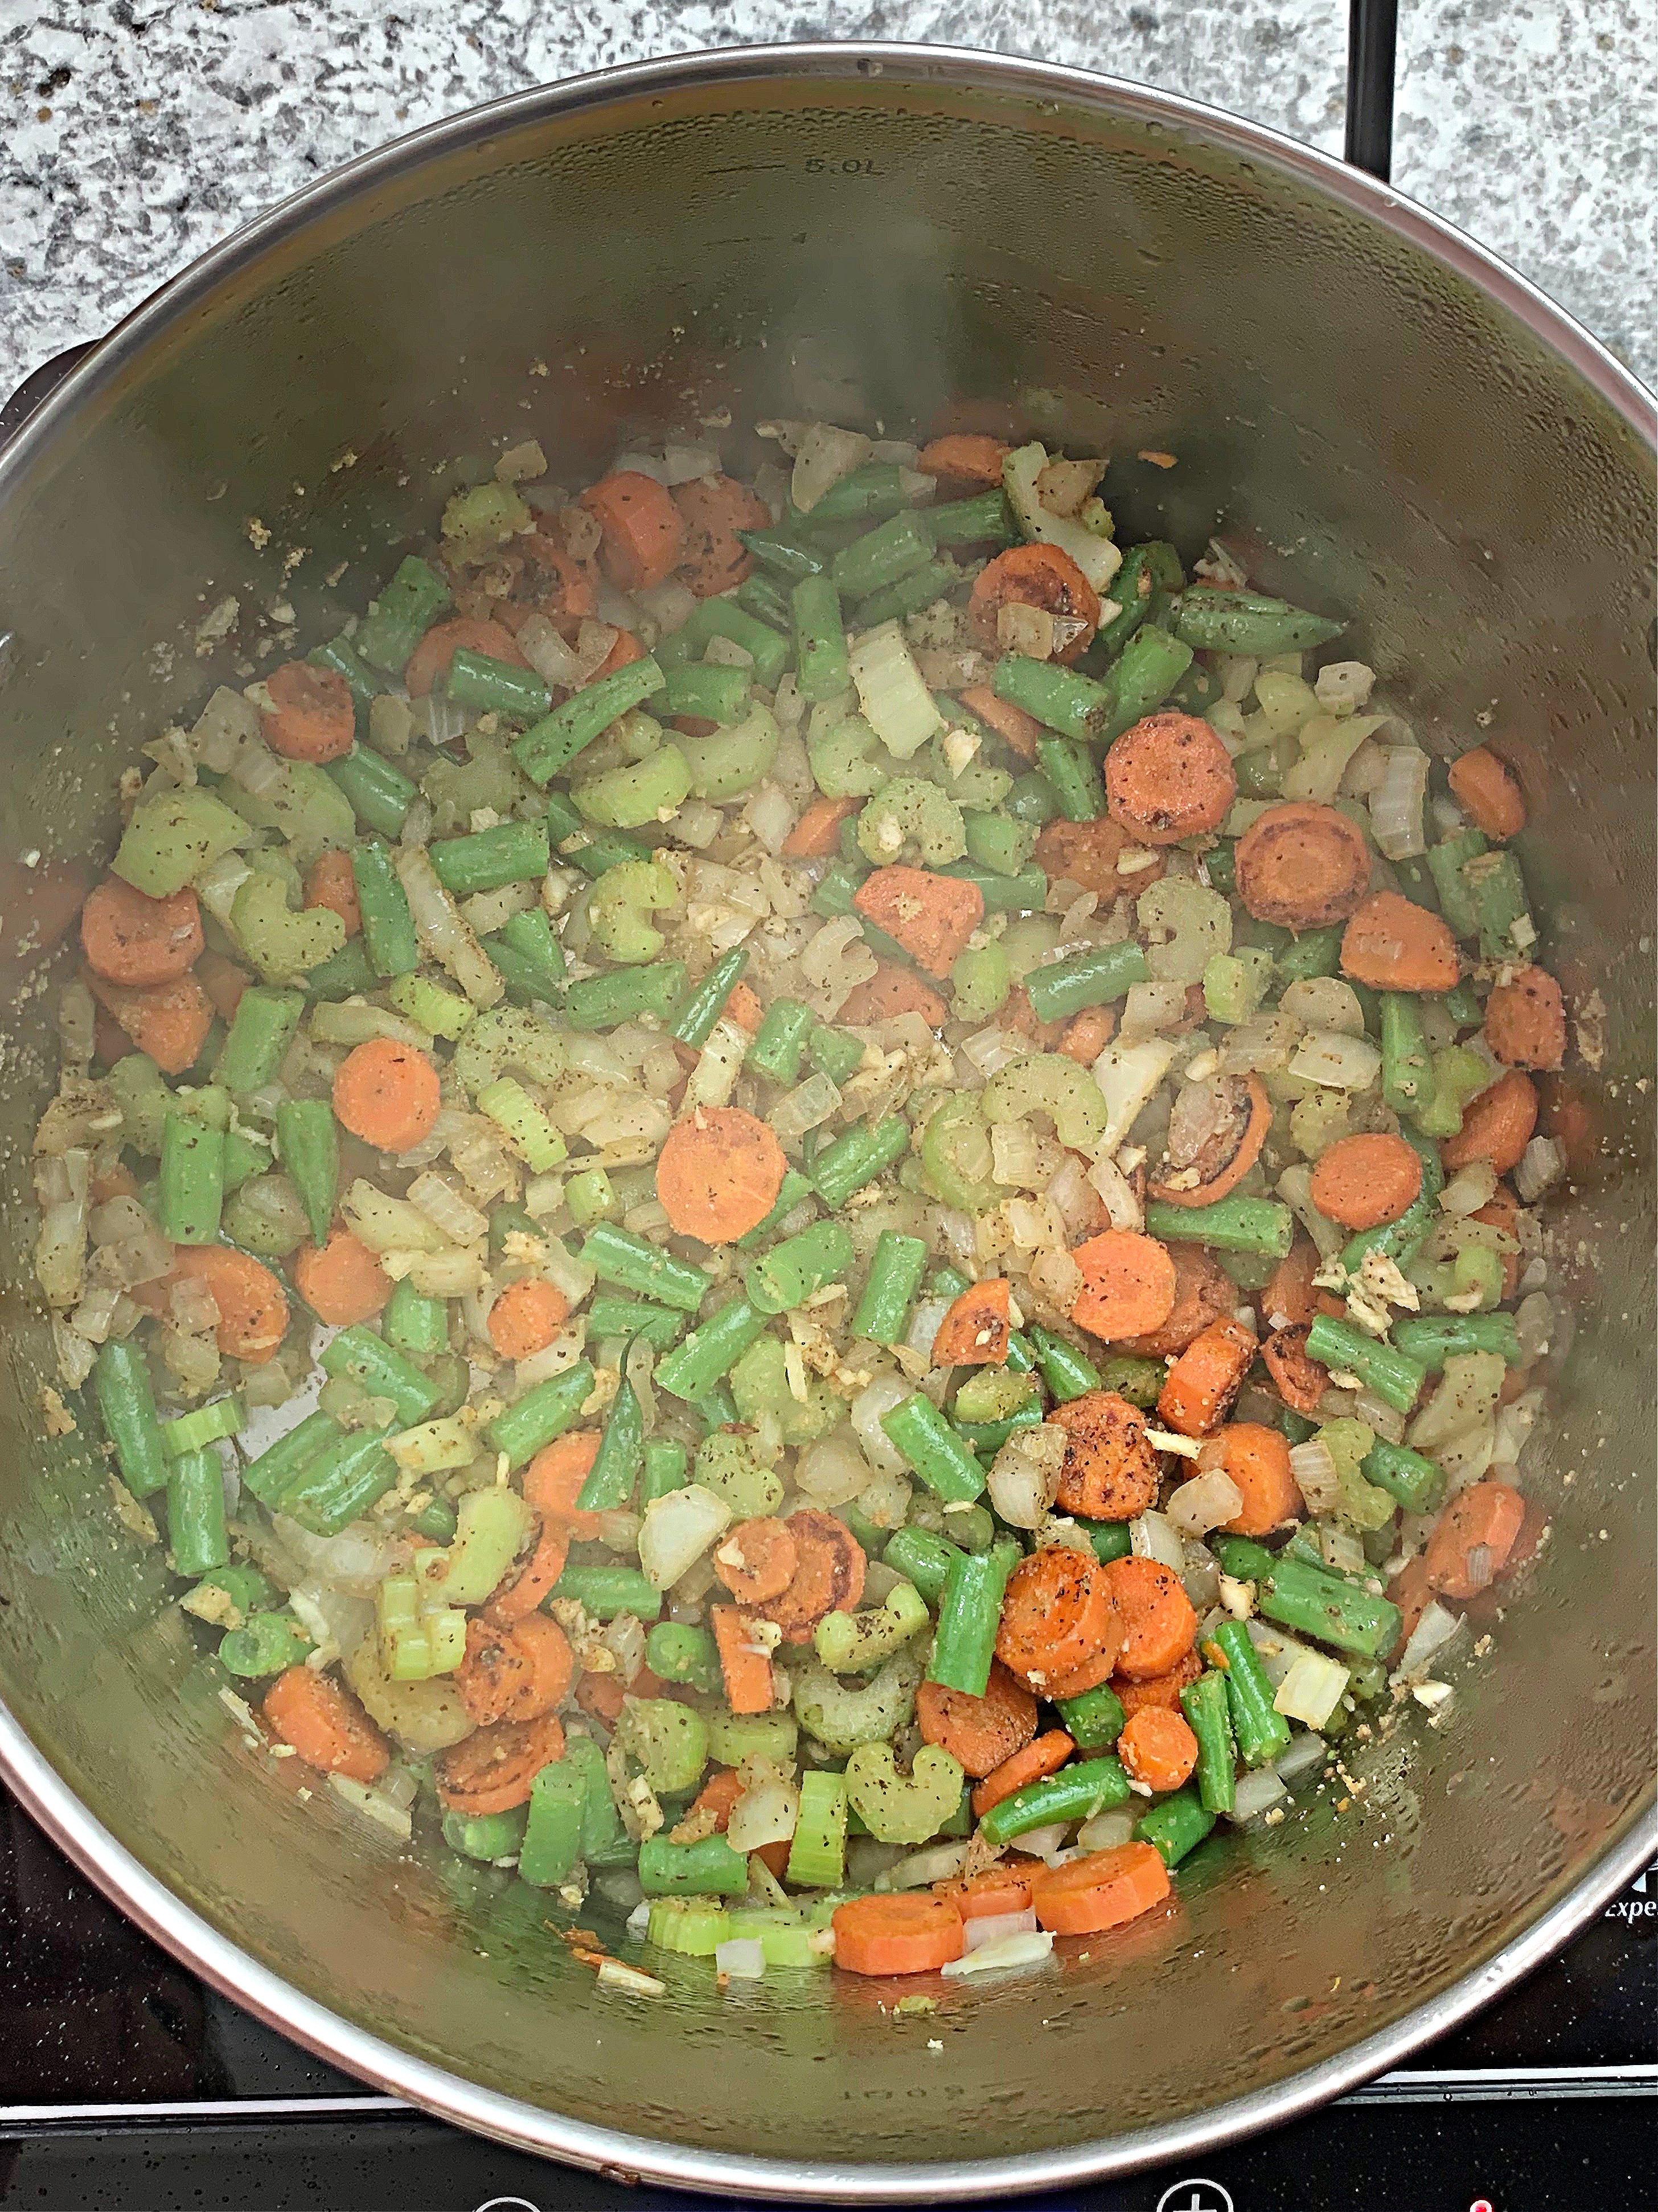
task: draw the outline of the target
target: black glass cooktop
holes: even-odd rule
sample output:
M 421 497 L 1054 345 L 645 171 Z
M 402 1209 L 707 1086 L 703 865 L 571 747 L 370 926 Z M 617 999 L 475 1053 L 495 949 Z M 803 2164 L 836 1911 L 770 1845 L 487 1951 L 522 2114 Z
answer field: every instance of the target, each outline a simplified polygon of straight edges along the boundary
M 119 2208 L 125 2212 L 177 2208 L 328 2208 L 330 2212 L 686 2212 L 695 2200 L 621 2187 L 497 2148 L 411 2112 L 288 2044 L 188 1974 L 106 1904 L 9 1800 L 0 1795 L 0 2208 Z M 1509 1998 L 1392 2075 L 1312 2117 L 1199 2163 L 1034 2201 L 1049 2212 L 1629 2212 L 1658 2198 L 1658 1867 Z

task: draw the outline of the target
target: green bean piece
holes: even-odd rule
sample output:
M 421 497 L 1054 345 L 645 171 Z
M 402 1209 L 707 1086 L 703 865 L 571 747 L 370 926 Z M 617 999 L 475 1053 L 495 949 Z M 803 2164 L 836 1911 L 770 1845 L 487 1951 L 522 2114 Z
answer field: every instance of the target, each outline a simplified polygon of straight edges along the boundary
M 759 569 L 746 578 L 735 594 L 734 604 L 767 626 L 779 629 L 787 645 L 792 636 L 793 614 L 788 598 L 772 575 Z
M 1045 778 L 1056 797 L 1060 817 L 1070 822 L 1085 822 L 1096 819 L 1105 812 L 1105 793 L 1097 763 L 1083 744 L 1067 738 L 1043 736 L 1036 740 L 1037 755 Z
M 519 1854 L 526 1825 L 525 1809 L 520 1807 L 500 1813 L 470 1816 L 455 1811 L 445 1812 L 440 1828 L 445 1844 L 459 1856 L 487 1864 L 510 1860 Z
M 1252 1539 L 1223 1534 L 1213 1539 L 1212 1547 L 1225 1575 L 1242 1582 L 1259 1582 L 1271 1572 L 1275 1563 L 1272 1553 Z
M 852 1318 L 852 1333 L 855 1339 L 891 1346 L 902 1340 L 926 1264 L 927 1249 L 925 1240 L 893 1231 L 883 1231 L 878 1239 L 865 1285 Z
M 666 670 L 659 704 L 660 712 L 666 717 L 697 717 L 726 726 L 743 722 L 750 709 L 754 679 L 752 670 L 707 663 Z
M 457 897 L 495 890 L 513 883 L 541 879 L 550 865 L 550 839 L 546 823 L 510 819 L 478 831 L 435 841 L 428 848 L 434 869 L 444 888 Z
M 164 1236 L 174 1244 L 209 1244 L 217 1239 L 223 1200 L 224 1133 L 182 1111 L 170 1111 L 165 1119 L 160 1170 L 159 1224 Z
M 370 665 L 395 675 L 400 673 L 415 648 L 440 613 L 453 603 L 449 586 L 440 574 L 422 558 L 406 556 L 357 629 L 354 641 L 355 652 Z
M 251 1613 L 241 1626 L 227 1631 L 220 1641 L 217 1656 L 228 1671 L 239 1678 L 256 1680 L 272 1676 L 302 1661 L 313 1646 L 311 1639 L 290 1614 L 276 1611 L 257 1611 Z
M 397 1484 L 399 1471 L 397 1463 L 383 1448 L 384 1437 L 394 1431 L 351 1432 L 311 1460 L 280 1496 L 278 1510 L 318 1535 L 334 1535 L 365 1512 Z
M 1400 1640 L 1403 1614 L 1392 1601 L 1309 1562 L 1281 1556 L 1275 1560 L 1272 1574 L 1260 1588 L 1259 1608 L 1263 1616 L 1295 1632 L 1368 1658 L 1381 1659 L 1392 1652 Z
M 226 1130 L 223 1166 L 223 1192 L 228 1199 L 248 1180 L 268 1170 L 273 1163 L 270 1146 L 239 1129 Z
M 1103 680 L 1113 702 L 1099 732 L 1109 744 L 1161 705 L 1193 664 L 1193 649 L 1189 643 L 1149 621 L 1138 630 Z
M 485 951 L 513 992 L 556 1007 L 562 1003 L 568 966 L 561 941 L 546 913 L 538 907 L 509 917 L 501 930 L 481 939 Z
M 589 1340 L 599 1342 L 616 1338 L 641 1338 L 660 1353 L 669 1351 L 683 1337 L 688 1326 L 686 1313 L 646 1301 L 600 1295 L 593 1298 L 587 1310 Z
M 902 511 L 840 549 L 832 558 L 829 574 L 842 598 L 860 600 L 901 580 L 932 562 L 935 546 L 925 518 L 915 511 Z
M 1012 653 L 1002 655 L 992 676 L 994 696 L 1022 709 L 1061 737 L 1085 743 L 1096 740 L 1108 720 L 1115 702 L 1115 694 L 1105 684 L 1054 662 Z M 1053 767 L 1038 749 L 1043 769 L 1058 786 Z
M 955 880 L 970 882 L 979 889 L 987 912 L 1041 913 L 1046 905 L 1049 881 L 1044 872 L 1035 866 L 1022 866 L 1016 873 L 1002 874 L 993 868 L 965 862 L 952 864 L 935 872 Z M 973 821 L 990 818 L 980 816 L 969 816 L 969 826 Z
M 852 688 L 852 678 L 839 591 L 828 575 L 805 576 L 794 584 L 791 594 L 797 665 L 797 681 L 801 696 L 812 703 L 837 697 Z
M 256 984 L 243 991 L 214 1071 L 214 1082 L 233 1093 L 244 1094 L 273 1082 L 296 1032 L 306 1004 L 302 994 Z
M 999 485 L 973 496 L 927 507 L 920 515 L 934 545 L 972 544 L 1008 545 L 1016 542 L 1018 534 L 1005 492 Z
M 1342 925 L 1305 930 L 1274 953 L 1274 969 L 1287 981 L 1336 975 L 1339 965 Z
M 1180 1692 L 1181 1709 L 1198 1743 L 1198 1759 L 1195 1773 L 1201 1808 L 1211 1814 L 1233 1811 L 1236 1801 L 1236 1747 L 1224 1674 L 1210 1668 Z
M 518 1872 L 520 1879 L 535 1887 L 551 1888 L 570 1881 L 580 1859 L 583 1823 L 589 1790 L 588 1775 L 565 1758 L 544 1765 L 533 1779 L 518 1855 Z
M 844 1085 L 862 1065 L 865 1049 L 862 1041 L 847 1031 L 819 1025 L 812 1034 L 807 1048 L 811 1062 L 838 1085 Z
M 454 1539 L 458 1527 L 458 1515 L 455 1506 L 445 1497 L 434 1496 L 417 1512 L 410 1516 L 408 1525 L 412 1533 L 426 1537 L 440 1546 L 446 1546 Z
M 1090 655 L 1105 660 L 1118 655 L 1144 622 L 1159 617 L 1169 592 L 1181 590 L 1185 577 L 1175 549 L 1160 541 L 1148 541 L 1129 550 L 1108 588 L 1108 597 L 1121 611 L 1099 629 Z
M 879 1553 L 884 1563 L 913 1583 L 929 1607 L 936 1610 L 942 1600 L 951 1565 L 963 1554 L 957 1547 L 937 1533 L 910 1523 L 895 1532 Z
M 319 1409 L 312 1412 L 241 1469 L 242 1488 L 264 1505 L 275 1506 L 285 1492 L 313 1461 L 344 1440 L 347 1431 L 335 1418 Z
M 719 1310 L 711 1318 L 696 1328 L 656 1368 L 653 1380 L 661 1389 L 693 1404 L 701 1404 L 742 1356 L 767 1333 L 771 1316 L 768 1311 L 756 1311 L 748 1298 L 738 1297 Z
M 396 1285 L 383 1312 L 383 1324 L 387 1341 L 394 1349 L 422 1358 L 443 1351 L 448 1345 L 448 1309 L 446 1300 L 425 1295 L 416 1289 L 410 1278 L 403 1278 Z
M 1224 590 L 1199 583 L 1187 586 L 1174 609 L 1174 634 L 1195 649 L 1266 658 L 1290 652 L 1308 650 L 1340 634 L 1345 626 L 1280 600 L 1245 591 Z
M 667 1440 L 657 1440 L 647 1443 L 640 1498 L 641 1508 L 675 1491 L 687 1487 L 689 1481 L 689 1454 L 684 1445 Z
M 853 1262 L 854 1249 L 851 1234 L 839 1221 L 826 1219 L 777 1244 L 749 1267 L 744 1281 L 749 1304 L 761 1314 L 774 1315 L 794 1310 L 829 1284 L 842 1281 Z
M 1216 1813 L 1206 1807 L 1196 1792 L 1183 1787 L 1164 1797 L 1137 1822 L 1133 1832 L 1135 1838 L 1152 1844 L 1169 1869 L 1175 1866 L 1211 1832 L 1215 1824 Z
M 627 1373 L 624 1358 L 620 1385 L 606 1415 L 598 1452 L 576 1499 L 580 1511 L 605 1511 L 625 1506 L 633 1495 L 643 1468 L 645 1420 L 641 1402 Z
M 326 772 L 349 802 L 361 823 L 384 837 L 399 837 L 417 791 L 414 783 L 389 761 L 359 744 L 348 754 L 326 764 Z
M 348 939 L 342 950 L 306 973 L 305 993 L 307 1001 L 336 1001 L 377 989 L 380 981 L 370 966 L 361 935 Z
M 1273 1705 L 1274 1692 L 1243 1622 L 1230 1620 L 1214 1627 L 1208 1639 L 1223 1655 L 1229 1707 L 1238 1752 L 1245 1765 L 1252 1770 L 1266 1765 L 1289 1745 L 1289 1725 Z
M 833 861 L 820 881 L 811 900 L 811 911 L 833 917 L 847 915 L 855 911 L 853 902 L 856 890 L 871 871 L 861 859 L 853 860 L 843 856 Z M 881 934 L 865 924 L 865 942 Z
M 713 1285 L 713 1278 L 704 1271 L 625 1230 L 604 1223 L 597 1224 L 585 1237 L 580 1257 L 595 1270 L 600 1279 L 637 1295 L 694 1314 Z
M 1096 1750 L 1114 1743 L 1123 1730 L 1127 1717 L 1121 1701 L 1107 1683 L 1072 1697 L 1058 1700 L 1055 1706 L 1063 1725 L 1080 1750 Z
M 981 1496 L 987 1479 L 974 1454 L 927 1398 L 917 1392 L 881 1418 L 882 1430 L 932 1492 L 945 1503 L 969 1504 Z
M 1101 1373 L 1092 1360 L 1065 1339 L 1034 1322 L 1027 1331 L 1035 1352 L 1037 1369 L 1055 1401 L 1062 1404 L 1102 1387 Z
M 1530 918 L 1527 892 L 1518 857 L 1509 848 L 1480 854 L 1463 865 L 1462 878 L 1472 897 L 1478 920 L 1480 955 L 1488 961 L 1506 962 L 1531 959 L 1537 945 L 1537 933 Z
M 748 1860 L 744 1855 L 733 1850 L 722 1834 L 716 1834 L 693 1844 L 674 1844 L 663 1833 L 647 1837 L 640 1845 L 638 1868 L 639 1883 L 647 1896 L 692 1895 L 744 1895 L 748 1889 Z
M 192 1579 L 229 1563 L 222 1462 L 216 1449 L 210 1448 L 182 1454 L 170 1463 L 166 1475 L 169 1548 L 176 1572 Z
M 1096 1386 L 1121 1397 L 1144 1409 L 1154 1407 L 1166 1378 L 1167 1368 L 1163 1361 L 1123 1354 L 1108 1356 L 1098 1366 L 1098 1382 Z
M 793 1084 L 799 1080 L 805 1053 L 816 1025 L 816 1016 L 801 1002 L 785 998 L 774 1000 L 767 1010 L 747 1058 L 748 1068 L 775 1082 Z
M 646 1665 L 664 1681 L 689 1684 L 708 1696 L 720 1694 L 723 1678 L 714 1638 L 705 1628 L 670 1621 L 659 1621 L 647 1633 L 645 1650 Z
M 1430 848 L 1425 857 L 1437 895 L 1441 913 L 1456 937 L 1463 939 L 1475 936 L 1480 924 L 1473 888 L 1463 875 L 1464 865 L 1489 851 L 1489 842 L 1482 832 L 1470 826 Z
M 1163 1241 L 1193 1242 L 1223 1250 L 1249 1253 L 1281 1259 L 1288 1255 L 1296 1233 L 1295 1216 L 1286 1203 L 1233 1193 L 1205 1206 L 1184 1207 L 1163 1201 L 1149 1201 L 1145 1210 L 1145 1234 Z
M 950 593 L 963 580 L 961 570 L 948 557 L 936 559 L 860 600 L 856 610 L 854 627 L 861 631 L 916 613 Z
M 313 648 L 304 656 L 307 664 L 342 676 L 351 691 L 360 732 L 363 727 L 367 710 L 383 689 L 381 683 L 360 657 L 352 641 L 343 635 Z
M 648 1014 L 665 1023 L 684 991 L 687 978 L 683 962 L 666 958 L 635 967 L 611 970 L 571 984 L 565 994 L 564 1015 L 568 1026 L 578 1030 L 603 1031 Z
M 837 1212 L 853 1194 L 908 1154 L 910 1142 L 909 1124 L 900 1116 L 891 1115 L 876 1122 L 859 1124 L 846 1132 L 812 1159 L 810 1179 L 823 1205 Z
M 1434 1510 L 1443 1492 L 1444 1472 L 1436 1462 L 1406 1447 L 1379 1437 L 1360 1462 L 1360 1471 L 1366 1480 L 1387 1492 L 1408 1511 L 1421 1513 Z
M 484 1433 L 493 1448 L 507 1455 L 511 1468 L 517 1468 L 576 1423 L 594 1387 L 594 1373 L 591 1363 L 585 1359 L 571 1368 L 534 1386 L 488 1424 Z
M 1139 945 L 1131 938 L 1097 947 L 1030 970 L 1024 983 L 1033 1012 L 1040 1022 L 1066 1019 L 1076 1012 L 1124 998 L 1133 985 L 1149 980 L 1150 971 Z
M 330 1103 L 321 1099 L 287 1099 L 279 1103 L 276 1122 L 282 1164 L 294 1182 L 305 1208 L 313 1244 L 319 1247 L 327 1242 L 337 1202 L 339 1175 L 338 1130 Z
M 563 1762 L 585 1778 L 587 1790 L 581 1826 L 580 1857 L 591 1867 L 632 1863 L 635 1848 L 627 1837 L 610 1787 L 603 1750 L 589 1735 L 572 1731 L 567 1735 Z
M 774 690 L 789 658 L 789 639 L 774 625 L 757 617 L 739 603 L 719 596 L 701 599 L 683 625 L 656 647 L 656 658 L 664 671 L 695 663 L 712 638 L 721 637 L 749 653 L 753 664 L 755 682 L 764 690 Z M 786 607 L 782 627 L 789 626 Z
M 913 496 L 913 478 L 906 484 L 907 471 L 897 463 L 871 461 L 831 486 L 805 516 L 790 507 L 791 519 L 816 532 L 825 526 L 859 520 L 878 520 L 909 504 Z
M 1306 1347 L 1308 1357 L 1337 1371 L 1354 1374 L 1362 1384 L 1400 1413 L 1410 1413 L 1425 1381 L 1427 1368 L 1423 1361 L 1370 1336 L 1343 1320 L 1319 1314 L 1310 1326 Z
M 1385 1103 L 1399 1115 L 1413 1115 L 1433 1103 L 1435 1087 L 1431 1057 L 1425 1038 L 1420 1009 L 1415 999 L 1400 994 L 1384 994 L 1382 1005 L 1382 1094 Z
M 513 744 L 513 757 L 531 781 L 543 787 L 568 768 L 583 750 L 607 731 L 620 717 L 663 690 L 665 679 L 657 659 L 647 655 L 586 684 L 526 731 Z
M 952 1423 L 958 1434 L 981 1460 L 992 1459 L 1009 1437 L 1022 1429 L 1041 1425 L 1042 1418 L 1041 1405 L 1032 1401 L 1007 1415 L 981 1421 L 957 1419 Z
M 319 1355 L 319 1364 L 330 1376 L 346 1376 L 361 1385 L 371 1395 L 392 1400 L 399 1422 L 406 1425 L 429 1419 L 440 1394 L 427 1376 L 367 1325 L 357 1322 L 340 1330 Z
M 950 1564 L 938 1607 L 937 1632 L 927 1668 L 927 1679 L 955 1690 L 981 1698 L 987 1686 L 1006 1581 L 1021 1555 L 1018 1545 L 1009 1540 L 979 1553 L 962 1553 Z
M 1060 812 L 1057 792 L 1046 775 L 1031 770 L 1017 777 L 1005 804 L 1007 813 L 1015 819 L 1039 829 L 1059 817 Z
M 745 945 L 732 948 L 718 960 L 704 979 L 688 994 L 669 1023 L 669 1035 L 689 1047 L 700 1048 L 707 1042 L 749 963 L 750 953 Z
M 1117 1559 L 1128 1556 L 1132 1550 L 1132 1539 L 1128 1524 L 1125 1522 L 1089 1522 L 1083 1524 L 1083 1529 L 1097 1559 L 1102 1564 L 1108 1564 Z
M 1514 1316 L 1505 1310 L 1464 1315 L 1401 1316 L 1392 1331 L 1398 1351 L 1434 1374 L 1442 1371 L 1448 1358 L 1473 1352 L 1497 1354 L 1510 1367 L 1524 1365 L 1527 1356 L 1520 1340 Z
M 980 1821 L 979 1832 L 989 1843 L 1000 1844 L 1023 1832 L 1056 1822 L 1090 1819 L 1099 1812 L 1127 1802 L 1131 1794 L 1124 1769 L 1114 1755 L 1072 1763 L 1053 1776 L 1025 1786 L 991 1808 Z
M 556 1598 L 578 1601 L 595 1617 L 607 1621 L 626 1613 L 650 1623 L 659 1619 L 662 1607 L 662 1595 L 637 1568 L 620 1565 L 571 1564 L 565 1567 L 551 1595 Z
M 828 568 L 829 556 L 788 528 L 776 528 L 766 530 L 739 531 L 735 534 L 764 571 L 791 585 L 805 577 L 823 574 Z
M 390 848 L 377 838 L 361 839 L 352 852 L 352 868 L 362 921 L 362 936 L 375 976 L 388 979 L 412 972 L 420 964 L 420 946 L 408 900 L 395 867 Z
M 161 1424 L 164 1457 L 169 1460 L 234 1436 L 243 1425 L 245 1417 L 240 1400 L 234 1392 Z
M 94 1396 L 124 1482 L 133 1496 L 143 1499 L 164 1487 L 167 1480 L 167 1464 L 149 1365 L 143 1351 L 131 1340 L 111 1338 L 100 1347 L 94 1361 L 93 1376 Z
M 1478 1028 L 1483 1020 L 1483 1010 L 1471 982 L 1465 979 L 1439 998 L 1438 1003 L 1447 1015 L 1459 1029 Z
M 708 1397 L 696 1402 L 693 1409 L 702 1425 L 705 1437 L 715 1430 L 740 1425 L 740 1415 L 729 1384 L 723 1380 L 716 1383 Z
M 457 705 L 480 714 L 492 714 L 523 725 L 536 722 L 547 714 L 552 702 L 547 684 L 532 669 L 521 668 L 466 647 L 459 647 L 452 655 L 445 683 L 446 696 Z

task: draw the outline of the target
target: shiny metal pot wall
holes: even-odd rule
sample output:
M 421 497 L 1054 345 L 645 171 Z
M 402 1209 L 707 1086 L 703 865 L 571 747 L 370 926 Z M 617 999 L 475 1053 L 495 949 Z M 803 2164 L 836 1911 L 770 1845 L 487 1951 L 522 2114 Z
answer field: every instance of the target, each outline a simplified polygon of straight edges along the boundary
M 1115 451 L 1120 524 L 1199 542 L 1223 514 L 1258 532 L 1267 579 L 1355 617 L 1353 638 L 1434 744 L 1485 716 L 1526 752 L 1534 806 L 1526 860 L 1570 996 L 1604 1001 L 1604 1059 L 1581 1084 L 1605 1145 L 1561 1216 L 1564 1272 L 1582 1286 L 1559 1429 L 1527 1484 L 1558 1514 L 1540 1594 L 1511 1613 L 1444 1734 L 1351 1747 L 1348 1783 L 1280 1828 L 1213 1848 L 1180 1877 L 1178 1911 L 1043 1975 L 943 1996 L 932 2018 L 896 2027 L 877 1990 L 837 1977 L 722 2000 L 694 1967 L 653 2003 L 601 1992 L 547 1933 L 533 1893 L 397 1855 L 333 1802 L 251 1754 L 198 1675 L 159 1559 L 122 1532 L 87 1436 L 43 1441 L 38 1389 L 50 1356 L 28 1271 L 27 1142 L 53 1058 L 46 1006 L 25 994 L 7 1020 L 0 1656 L 7 1771 L 46 1822 L 118 1899 L 203 1972 L 320 2051 L 471 2125 L 622 2172 L 780 2195 L 959 2197 L 1129 2166 L 1276 2118 L 1398 2057 L 1558 1942 L 1637 1861 L 1653 1742 L 1651 1115 L 1653 884 L 1650 425 L 1637 389 L 1582 333 L 1473 249 L 1364 180 L 1240 124 L 1124 86 L 939 50 L 840 48 L 729 55 L 641 69 L 501 104 L 358 164 L 234 238 L 131 323 L 46 405 L 0 468 L 0 626 L 15 633 L 0 707 L 4 853 L 47 860 L 7 874 L 2 951 L 51 927 L 56 859 L 107 851 L 115 767 L 219 672 L 191 644 L 203 612 L 234 595 L 245 649 L 281 601 L 317 623 L 361 605 L 399 538 L 428 520 L 438 464 L 505 431 L 538 434 L 563 481 L 697 404 L 908 427 L 955 397 L 1008 401 L 1026 422 Z M 1142 447 L 1179 454 L 1172 473 L 1131 465 Z

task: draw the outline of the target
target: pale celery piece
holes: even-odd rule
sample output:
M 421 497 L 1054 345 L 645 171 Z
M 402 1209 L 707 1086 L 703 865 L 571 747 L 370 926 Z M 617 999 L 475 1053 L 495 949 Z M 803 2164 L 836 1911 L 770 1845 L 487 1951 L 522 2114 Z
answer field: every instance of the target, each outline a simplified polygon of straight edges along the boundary
M 116 874 L 149 896 L 170 896 L 222 854 L 247 842 L 252 833 L 249 821 L 200 786 L 186 789 L 156 791 L 142 799 L 127 824 L 112 866 Z
M 532 1170 L 539 1174 L 551 1170 L 567 1157 L 568 1148 L 562 1135 L 523 1085 L 513 1078 L 503 1075 L 480 1090 L 476 1101 L 480 1110 L 498 1126 Z

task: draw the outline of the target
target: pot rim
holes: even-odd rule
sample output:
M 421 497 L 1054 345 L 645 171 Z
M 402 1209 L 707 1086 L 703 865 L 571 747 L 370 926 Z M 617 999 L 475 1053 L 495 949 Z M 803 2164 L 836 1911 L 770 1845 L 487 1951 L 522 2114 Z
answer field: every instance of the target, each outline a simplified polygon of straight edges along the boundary
M 706 2150 L 599 2128 L 485 2088 L 360 2028 L 258 1963 L 179 1899 L 94 1818 L 9 1711 L 0 1705 L 0 1778 L 82 1871 L 182 1964 L 276 2030 L 414 2106 L 484 2136 L 625 2181 L 775 2200 L 887 2203 L 987 2198 L 1072 2185 L 1187 2157 L 1293 2118 L 1384 2071 L 1499 1996 L 1565 1942 L 1658 1854 L 1658 1808 L 1637 1808 L 1594 1864 L 1516 1936 L 1436 1996 L 1337 2056 L 1189 2118 L 1108 2140 L 999 2160 L 877 2164 L 801 2162 Z M 0 497 L 71 416 L 155 338 L 270 248 L 355 196 L 484 137 L 639 94 L 790 76 L 851 78 L 889 74 L 978 90 L 1042 94 L 1091 110 L 1183 125 L 1212 141 L 1291 173 L 1420 247 L 1515 316 L 1566 362 L 1649 447 L 1658 444 L 1658 400 L 1608 349 L 1524 276 L 1441 217 L 1334 157 L 1200 102 L 1096 72 L 950 46 L 865 41 L 731 47 L 623 64 L 504 97 L 427 125 L 340 167 L 234 230 L 116 325 L 27 418 L 0 456 Z

